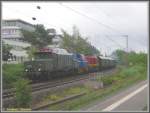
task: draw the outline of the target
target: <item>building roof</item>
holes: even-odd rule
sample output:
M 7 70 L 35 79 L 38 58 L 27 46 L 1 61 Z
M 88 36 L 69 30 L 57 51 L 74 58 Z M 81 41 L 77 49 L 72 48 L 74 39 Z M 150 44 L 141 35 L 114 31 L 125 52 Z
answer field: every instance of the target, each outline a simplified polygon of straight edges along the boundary
M 34 27 L 34 25 L 30 23 L 20 19 L 6 19 L 2 21 L 9 22 L 17 22 L 15 21 L 19 22 L 29 25 L 33 27 Z

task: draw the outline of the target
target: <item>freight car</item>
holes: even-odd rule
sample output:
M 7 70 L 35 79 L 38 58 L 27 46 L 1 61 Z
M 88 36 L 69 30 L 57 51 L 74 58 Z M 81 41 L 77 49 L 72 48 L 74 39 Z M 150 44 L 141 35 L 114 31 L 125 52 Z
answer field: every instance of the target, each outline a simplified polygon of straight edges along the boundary
M 61 76 L 69 74 L 75 74 L 77 72 L 79 65 L 78 67 L 78 62 L 73 59 L 72 54 L 58 54 L 54 53 L 49 50 L 41 50 L 43 51 L 37 52 L 35 54 L 35 60 L 33 61 L 28 61 L 24 63 L 25 67 L 26 74 L 30 80 L 36 81 L 37 80 L 47 80 L 52 78 Z
M 99 56 L 98 55 L 99 68 L 99 70 L 109 69 L 115 67 L 116 65 L 116 60 L 109 57 Z

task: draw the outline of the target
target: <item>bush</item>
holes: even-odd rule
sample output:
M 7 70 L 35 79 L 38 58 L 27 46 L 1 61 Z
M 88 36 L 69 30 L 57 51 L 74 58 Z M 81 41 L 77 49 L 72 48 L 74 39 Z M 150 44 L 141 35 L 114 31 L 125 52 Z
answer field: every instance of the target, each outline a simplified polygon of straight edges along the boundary
M 120 76 L 118 75 L 117 75 L 113 77 L 113 81 L 116 82 L 120 82 L 121 80 Z
M 129 68 L 122 70 L 121 74 L 120 72 L 120 77 L 123 78 L 129 77 L 132 76 L 139 74 L 138 70 L 134 67 L 130 67 L 132 68 Z
M 142 73 L 146 72 L 147 68 L 146 70 L 146 65 L 145 67 L 142 63 L 141 65 L 134 66 L 134 68 L 136 68 L 139 73 L 144 74 Z
M 127 68 L 119 67 L 117 74 L 112 75 L 110 76 L 106 76 L 102 77 L 103 84 L 107 86 L 108 85 L 110 85 L 117 82 L 124 81 L 124 79 L 134 76 L 137 77 L 135 76 L 140 76 L 144 78 L 145 76 L 143 75 L 146 75 L 146 68 L 144 66 L 140 65 L 136 65 L 136 66 L 129 67 Z
M 102 77 L 101 79 L 104 85 L 111 85 L 114 81 L 113 77 L 111 76 L 107 77 L 106 75 L 106 77 Z
M 3 87 L 5 88 L 9 88 L 13 86 L 13 82 L 14 83 L 19 79 L 23 77 L 23 71 L 24 69 L 23 64 L 3 64 L 2 69 L 3 69 L 2 72 L 3 77 L 2 75 L 3 79 Z
M 14 84 L 16 89 L 16 94 L 15 94 L 17 105 L 17 107 L 23 108 L 27 108 L 30 107 L 31 101 L 31 86 L 29 86 L 29 81 L 24 79 L 21 79 L 19 80 Z

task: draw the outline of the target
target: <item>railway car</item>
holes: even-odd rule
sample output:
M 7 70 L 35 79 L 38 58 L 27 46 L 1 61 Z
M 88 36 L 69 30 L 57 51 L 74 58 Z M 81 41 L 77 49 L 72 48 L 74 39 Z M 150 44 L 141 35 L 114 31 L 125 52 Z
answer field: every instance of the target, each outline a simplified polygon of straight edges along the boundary
M 48 48 L 43 48 L 36 52 L 35 53 L 35 59 L 32 61 L 28 61 L 24 62 L 25 69 L 26 75 L 30 80 L 35 81 L 39 81 L 52 79 L 56 77 L 58 77 L 60 78 L 67 75 L 71 75 L 69 76 L 75 75 L 80 73 L 84 73 L 100 71 L 100 70 L 107 69 L 115 67 L 116 63 L 115 60 L 109 57 L 95 56 L 86 56 L 82 54 L 76 53 L 69 53 L 63 49 L 57 49 L 53 50 Z
M 99 68 L 99 70 L 107 69 L 115 67 L 116 63 L 115 60 L 109 57 L 98 56 Z
M 46 49 L 44 49 L 37 52 L 35 54 L 35 60 L 33 61 L 28 61 L 24 63 L 25 67 L 26 75 L 27 73 L 28 78 L 34 81 L 39 80 L 47 80 L 55 77 L 59 77 L 64 75 L 71 74 L 77 72 L 78 68 L 78 62 L 73 59 L 73 55 L 68 53 L 69 54 L 64 54 L 54 53 L 50 50 Z
M 78 67 L 79 65 L 78 69 L 78 73 L 87 73 L 88 71 L 88 65 L 84 55 L 82 54 L 80 54 L 76 53 L 78 54 L 73 54 L 74 59 L 78 62 Z
M 93 72 L 98 71 L 99 64 L 97 56 L 85 56 L 86 61 L 87 59 L 88 64 L 88 68 L 90 72 Z

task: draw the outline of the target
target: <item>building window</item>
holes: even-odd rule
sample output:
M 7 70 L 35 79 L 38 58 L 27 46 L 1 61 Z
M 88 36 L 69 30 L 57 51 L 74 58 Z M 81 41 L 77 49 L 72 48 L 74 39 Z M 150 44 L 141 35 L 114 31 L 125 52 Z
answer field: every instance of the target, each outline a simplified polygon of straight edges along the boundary
M 12 29 L 11 32 L 12 34 L 16 34 L 16 29 Z
M 9 29 L 5 29 L 4 32 L 4 34 L 6 34 L 10 35 L 11 34 L 11 30 Z

